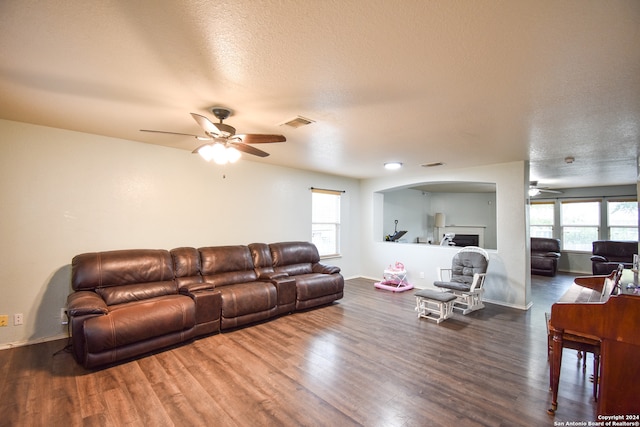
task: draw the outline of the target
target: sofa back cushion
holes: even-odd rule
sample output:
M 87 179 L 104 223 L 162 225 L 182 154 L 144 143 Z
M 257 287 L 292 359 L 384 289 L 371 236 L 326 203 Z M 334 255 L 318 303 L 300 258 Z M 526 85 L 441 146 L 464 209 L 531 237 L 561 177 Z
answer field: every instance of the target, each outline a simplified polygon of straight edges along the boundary
M 223 286 L 236 283 L 254 282 L 257 278 L 252 259 L 248 246 L 239 245 L 232 246 L 203 247 L 198 249 L 201 259 L 201 270 L 203 278 L 206 282 L 212 283 L 216 286 Z
M 308 242 L 281 242 L 279 243 L 273 243 L 269 245 L 271 256 L 273 263 L 274 271 L 278 273 L 286 273 L 292 276 L 303 274 L 308 274 L 313 272 L 313 265 L 320 261 L 319 254 L 315 245 Z
M 258 276 L 267 275 L 274 272 L 273 266 L 273 262 L 271 257 L 271 253 L 268 245 L 264 243 L 253 243 L 249 245 L 249 249 L 251 253 L 254 268 Z
M 195 283 L 202 283 L 203 281 L 201 274 L 201 262 L 200 255 L 197 249 L 192 247 L 181 247 L 170 250 L 175 278 L 178 288 Z
M 594 241 L 592 244 L 592 254 L 602 256 L 613 262 L 626 262 L 631 263 L 633 260 L 633 255 L 638 253 L 638 242 L 634 241 Z
M 556 253 L 560 253 L 560 240 L 551 238 L 541 238 L 531 237 L 531 252 L 542 253 L 552 252 Z
M 164 288 L 173 283 L 173 292 L 177 294 L 177 288 L 173 282 L 174 277 L 170 253 L 166 250 L 142 249 L 122 250 L 79 254 L 72 259 L 72 286 L 74 290 L 90 290 L 127 285 L 133 285 L 158 282 L 171 282 L 162 286 Z

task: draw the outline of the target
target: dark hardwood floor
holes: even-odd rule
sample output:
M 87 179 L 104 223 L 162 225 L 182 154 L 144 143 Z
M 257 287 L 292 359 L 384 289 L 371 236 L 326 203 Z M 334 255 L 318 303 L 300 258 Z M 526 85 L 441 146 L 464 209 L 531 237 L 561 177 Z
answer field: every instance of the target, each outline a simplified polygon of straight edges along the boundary
M 257 325 L 215 335 L 127 363 L 95 371 L 87 371 L 76 364 L 69 353 L 60 351 L 67 341 L 52 342 L 0 351 L 0 426 L 105 426 L 120 425 L 143 426 L 300 426 L 553 426 L 555 421 L 595 421 L 595 405 L 591 396 L 591 354 L 584 373 L 574 351 L 565 350 L 559 395 L 559 408 L 554 418 L 546 413 L 550 400 L 544 314 L 572 282 L 573 276 L 561 274 L 555 278 L 533 277 L 533 306 L 528 312 L 490 304 L 484 309 L 466 316 L 458 314 L 440 324 L 415 317 L 413 291 L 397 294 L 375 289 L 371 280 L 357 279 L 347 281 L 344 299 L 330 306 L 285 316 Z

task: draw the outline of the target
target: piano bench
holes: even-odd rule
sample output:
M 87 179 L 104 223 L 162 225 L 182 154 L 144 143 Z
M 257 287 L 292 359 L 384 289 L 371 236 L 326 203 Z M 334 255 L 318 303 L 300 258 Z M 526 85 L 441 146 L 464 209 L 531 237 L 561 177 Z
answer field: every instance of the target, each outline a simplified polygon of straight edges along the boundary
M 428 289 L 424 289 L 415 293 L 416 299 L 416 309 L 419 318 L 425 318 L 435 320 L 438 324 L 450 317 L 453 313 L 453 307 L 456 297 L 453 293 L 438 291 Z

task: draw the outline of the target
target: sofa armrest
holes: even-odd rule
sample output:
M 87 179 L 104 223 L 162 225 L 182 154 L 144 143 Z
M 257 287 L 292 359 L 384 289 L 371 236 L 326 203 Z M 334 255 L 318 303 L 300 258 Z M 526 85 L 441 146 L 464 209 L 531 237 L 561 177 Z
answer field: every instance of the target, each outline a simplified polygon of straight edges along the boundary
M 561 254 L 557 252 L 548 252 L 544 254 L 545 257 L 554 258 L 560 258 Z
M 341 270 L 338 266 L 329 265 L 321 263 L 314 263 L 312 266 L 312 271 L 315 273 L 328 274 L 332 274 L 339 273 Z
M 103 299 L 97 294 L 91 291 L 77 291 L 70 294 L 67 299 L 67 314 L 71 317 L 94 314 L 95 315 L 103 315 L 108 313 L 109 311 L 108 307 Z
M 270 281 L 274 282 L 280 280 L 288 278 L 289 276 L 288 274 L 283 272 L 279 273 L 273 272 L 265 272 L 267 273 L 262 273 L 258 276 L 258 280 L 263 281 Z
M 598 255 L 595 255 L 591 256 L 590 260 L 594 262 L 608 262 L 608 259 L 605 257 Z
M 281 277 L 277 279 L 270 281 L 277 287 L 277 296 L 278 300 L 277 303 L 279 307 L 286 307 L 290 305 L 294 305 L 296 300 L 297 292 L 296 283 L 296 279 L 287 275 L 285 277 Z
M 179 289 L 179 293 L 185 295 L 189 296 L 196 292 L 208 290 L 214 290 L 214 284 L 206 282 L 201 282 L 199 283 L 195 283 L 185 284 L 181 285 Z
M 180 288 L 180 294 L 188 296 L 195 302 L 196 324 L 200 324 L 214 322 L 220 320 L 221 312 L 222 300 L 220 291 L 215 289 L 212 283 L 203 282 L 186 285 Z

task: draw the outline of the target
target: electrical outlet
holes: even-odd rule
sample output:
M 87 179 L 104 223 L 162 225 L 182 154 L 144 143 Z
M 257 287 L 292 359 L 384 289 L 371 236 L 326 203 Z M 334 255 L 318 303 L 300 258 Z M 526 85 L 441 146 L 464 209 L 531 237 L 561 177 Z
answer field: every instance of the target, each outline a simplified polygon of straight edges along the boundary
M 424 272 L 420 272 L 419 274 L 419 278 L 423 279 L 425 278 L 425 274 Z
M 18 314 L 14 314 L 14 326 L 24 325 L 23 324 L 23 314 L 21 313 L 16 313 Z
M 66 308 L 62 307 L 60 310 L 60 320 L 62 325 L 66 325 L 68 324 L 68 320 L 66 312 Z
M 8 315 L 0 315 L 0 327 L 4 327 L 8 326 Z

